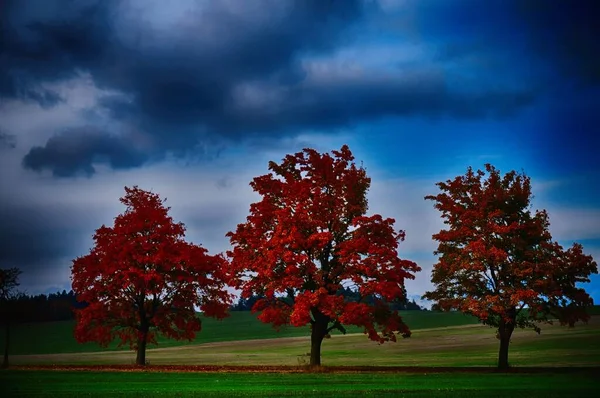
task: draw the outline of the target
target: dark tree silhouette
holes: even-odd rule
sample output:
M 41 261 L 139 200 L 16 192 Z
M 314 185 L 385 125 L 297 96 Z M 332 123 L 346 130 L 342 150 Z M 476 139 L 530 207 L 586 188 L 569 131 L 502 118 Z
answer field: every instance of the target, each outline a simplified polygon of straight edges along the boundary
M 9 361 L 10 329 L 11 322 L 14 318 L 17 312 L 16 304 L 16 300 L 18 296 L 17 288 L 19 285 L 19 277 L 22 272 L 19 268 L 9 268 L 7 269 L 0 269 L 0 313 L 5 329 L 4 355 L 2 367 L 9 367 Z

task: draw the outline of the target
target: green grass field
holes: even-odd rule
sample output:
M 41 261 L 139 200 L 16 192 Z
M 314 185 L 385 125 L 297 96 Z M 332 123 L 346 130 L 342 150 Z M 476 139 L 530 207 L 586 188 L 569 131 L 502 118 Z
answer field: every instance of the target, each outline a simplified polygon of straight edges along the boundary
M 107 348 L 103 348 L 94 343 L 78 344 L 73 336 L 74 321 L 18 324 L 13 326 L 11 342 L 11 355 L 36 354 L 72 353 L 129 350 L 128 346 L 121 347 L 115 342 Z M 194 341 L 177 341 L 158 336 L 158 345 L 149 347 L 164 348 L 218 342 L 308 336 L 310 332 L 307 328 L 284 327 L 277 331 L 273 329 L 271 325 L 262 323 L 256 319 L 256 315 L 249 312 L 232 312 L 231 316 L 221 321 L 202 317 L 203 328 Z M 478 319 L 456 312 L 443 313 L 426 311 L 406 311 L 401 314 L 405 321 L 413 331 L 434 328 L 478 324 Z M 600 315 L 600 306 L 595 306 L 589 309 L 589 314 Z M 348 327 L 348 333 L 362 333 L 360 329 L 353 327 Z M 4 329 L 0 333 L 0 341 L 4 341 Z M 334 331 L 333 336 L 337 336 L 340 332 Z
M 78 344 L 73 336 L 74 321 L 22 324 L 14 325 L 11 346 L 11 353 L 15 355 L 32 354 L 67 353 L 128 350 L 128 346 L 118 348 L 116 342 L 107 348 L 103 348 L 94 343 Z M 221 321 L 202 317 L 202 330 L 193 342 L 171 340 L 158 336 L 158 348 L 200 344 L 214 342 L 277 338 L 282 337 L 291 337 L 308 336 L 310 333 L 308 328 L 283 327 L 278 333 L 271 325 L 263 323 L 256 319 L 256 315 L 249 312 L 232 312 L 231 316 Z M 473 324 L 478 322 L 476 318 L 466 316 L 460 313 L 443 313 L 412 311 L 407 311 L 402 314 L 406 323 L 414 330 L 427 328 Z M 361 333 L 361 329 L 349 327 L 348 333 Z M 4 340 L 4 330 L 0 330 L 0 341 Z
M 301 370 L 308 363 L 309 340 L 307 328 L 285 328 L 278 332 L 256 320 L 255 316 L 247 312 L 234 314 L 224 321 L 205 320 L 203 332 L 191 343 L 160 340 L 158 348 L 148 350 L 149 370 L 140 372 L 119 372 L 96 369 L 84 371 L 13 369 L 0 371 L 0 396 L 42 397 L 46 396 L 175 397 L 200 396 L 205 397 L 228 396 L 260 397 L 269 396 L 306 396 L 337 397 L 341 396 L 438 397 L 446 396 L 459 397 L 521 396 L 536 397 L 585 397 L 594 395 L 596 378 L 591 373 L 600 369 L 600 316 L 593 316 L 589 323 L 570 328 L 544 324 L 541 335 L 529 330 L 516 330 L 511 343 L 509 360 L 514 369 L 526 370 L 535 367 L 555 367 L 542 373 L 530 373 L 442 372 L 441 367 L 482 367 L 493 370 L 497 359 L 498 343 L 493 329 L 477 323 L 475 319 L 458 313 L 408 312 L 404 318 L 414 331 L 411 338 L 381 345 L 368 340 L 359 330 L 350 330 L 348 335 L 335 334 L 323 342 L 322 362 L 325 366 L 324 373 L 256 373 L 245 371 L 234 373 L 213 373 L 160 372 L 156 365 L 285 366 Z M 19 366 L 52 365 L 133 365 L 135 353 L 126 349 L 117 350 L 113 347 L 103 351 L 93 344 L 78 345 L 72 337 L 73 322 L 59 322 L 44 324 L 18 325 L 13 333 L 11 364 Z M 395 373 L 381 372 L 328 373 L 327 366 L 429 367 L 428 373 L 400 372 Z M 589 371 L 563 373 L 559 367 L 587 367 Z M 592 313 L 600 313 L 596 306 Z
M 254 397 L 277 396 L 309 396 L 332 397 L 346 396 L 433 397 L 480 397 L 503 396 L 552 397 L 579 397 L 592 396 L 596 388 L 595 379 L 588 373 L 572 374 L 551 373 L 547 374 L 449 373 L 416 374 L 410 373 L 322 373 L 190 373 L 39 371 L 0 371 L 0 382 L 8 396 L 44 397 L 49 396 L 72 397 L 80 396 L 97 397 L 142 397 L 231 396 Z
M 423 366 L 467 367 L 472 366 L 495 366 L 499 343 L 492 328 L 477 324 L 421 329 L 415 329 L 412 337 L 380 345 L 367 339 L 363 333 L 343 335 L 337 334 L 323 341 L 322 360 L 323 365 Z M 151 365 L 175 365 L 294 366 L 307 364 L 310 339 L 307 333 L 303 336 L 246 340 L 216 341 L 176 346 L 164 346 L 148 350 L 147 359 Z M 540 335 L 530 330 L 516 330 L 513 336 L 509 356 L 511 364 L 518 367 L 537 366 L 600 366 L 600 316 L 594 316 L 588 324 L 580 324 L 573 328 L 551 325 L 544 326 Z M 129 365 L 134 363 L 135 353 L 129 350 L 113 351 L 68 352 L 49 354 L 11 355 L 11 363 L 16 365 L 39 364 L 96 364 L 100 365 L 113 364 Z M 46 352 L 51 349 L 42 345 Z

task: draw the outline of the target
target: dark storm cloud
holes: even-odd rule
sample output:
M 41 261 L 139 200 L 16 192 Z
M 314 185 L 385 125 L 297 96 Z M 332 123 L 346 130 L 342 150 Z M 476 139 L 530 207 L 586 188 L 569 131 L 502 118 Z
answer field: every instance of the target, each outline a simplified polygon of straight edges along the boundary
M 23 166 L 36 171 L 47 169 L 51 170 L 54 176 L 61 177 L 68 177 L 80 174 L 90 176 L 96 172 L 92 163 L 102 163 L 110 165 L 113 169 L 121 169 L 141 166 L 147 159 L 147 155 L 132 147 L 131 143 L 118 136 L 99 131 L 91 127 L 66 130 L 50 138 L 44 146 L 33 147 L 23 159 Z
M 549 60 L 556 63 L 559 73 L 573 77 L 577 83 L 585 85 L 600 85 L 600 79 L 600 25 L 598 21 L 600 14 L 600 2 L 593 0 L 582 0 L 573 2 L 563 1 L 528 0 L 518 3 L 519 14 L 525 22 L 527 38 L 535 51 Z
M 309 83 L 286 90 L 284 94 L 266 107 L 244 109 L 237 112 L 235 116 L 225 120 L 220 128 L 256 130 L 286 131 L 289 126 L 311 128 L 330 128 L 364 120 L 369 120 L 381 115 L 440 117 L 449 115 L 456 118 L 477 118 L 489 116 L 503 117 L 534 102 L 536 93 L 532 91 L 513 92 L 509 91 L 493 90 L 481 93 L 466 92 L 462 93 L 452 92 L 448 89 L 443 78 L 434 73 L 410 72 L 400 78 L 378 77 L 340 79 L 334 78 L 327 82 Z
M 20 288 L 28 294 L 42 293 L 49 289 L 53 291 L 59 287 L 69 289 L 70 283 L 68 277 L 71 260 L 86 253 L 93 244 L 92 237 L 96 228 L 100 227 L 103 222 L 111 222 L 105 207 L 91 207 L 87 204 L 73 206 L 74 202 L 66 200 L 59 201 L 49 192 L 44 196 L 44 191 L 37 197 L 21 197 L 22 192 L 10 186 L 3 186 L 0 209 L 0 268 L 17 267 L 23 271 Z M 85 190 L 69 187 L 61 193 L 67 197 L 85 194 Z
M 557 100 L 539 115 L 539 130 L 530 136 L 527 143 L 535 154 L 539 166 L 553 171 L 558 174 L 576 173 L 581 174 L 588 174 L 596 179 L 600 172 L 600 157 L 597 152 L 600 147 L 600 105 L 597 100 L 600 96 L 600 86 L 575 95 L 571 92 L 564 92 L 562 97 L 570 99 L 566 101 Z M 588 191 L 593 191 L 597 185 L 595 181 L 590 181 Z M 597 202 L 597 197 L 590 198 L 590 202 Z
M 294 80 L 294 59 L 298 51 L 326 51 L 336 46 L 346 27 L 361 16 L 360 1 L 337 2 L 316 0 L 288 2 L 290 10 L 258 22 L 241 18 L 230 12 L 220 2 L 209 2 L 208 10 L 189 10 L 193 22 L 187 26 L 176 26 L 181 32 L 162 44 L 163 36 L 174 32 L 156 32 L 142 19 L 128 21 L 125 33 L 119 34 L 114 27 L 120 12 L 136 13 L 125 1 L 104 1 L 64 2 L 49 0 L 25 3 L 9 0 L 4 7 L 1 68 L 9 73 L 4 76 L 0 92 L 5 95 L 17 95 L 14 87 L 71 77 L 79 69 L 91 72 L 97 84 L 106 87 L 120 89 L 135 96 L 147 113 L 157 112 L 159 118 L 180 120 L 184 123 L 219 106 L 227 95 L 227 89 L 237 81 L 268 76 L 286 80 Z M 253 3 L 255 9 L 262 5 L 261 14 L 268 15 L 275 3 L 265 1 Z M 254 7 L 245 5 L 251 12 Z
M 1 96 L 17 98 L 27 101 L 32 101 L 38 104 L 44 109 L 48 109 L 64 101 L 59 94 L 51 90 L 50 90 L 24 82 L 20 82 L 19 79 L 13 79 L 16 81 L 8 81 L 9 79 L 8 74 L 4 76 L 0 76 L 0 92 Z
M 196 3 L 183 13 L 187 16 L 171 29 L 159 29 L 144 11 L 159 4 L 139 2 L 136 10 L 132 2 L 111 0 L 63 1 L 51 0 L 28 2 L 4 1 L 0 42 L 0 69 L 8 73 L 0 74 L 0 96 L 34 100 L 50 105 L 61 99 L 42 84 L 62 81 L 82 72 L 89 73 L 98 87 L 117 93 L 100 98 L 96 111 L 110 114 L 111 119 L 132 125 L 150 137 L 160 151 L 180 156 L 207 146 L 216 147 L 228 142 L 260 137 L 275 139 L 306 129 L 331 129 L 389 115 L 472 118 L 510 115 L 533 102 L 539 93 L 536 88 L 488 88 L 484 83 L 467 92 L 456 92 L 447 85 L 448 76 L 428 75 L 410 71 L 387 78 L 366 75 L 354 78 L 315 79 L 301 62 L 305 57 L 325 56 L 356 38 L 355 29 L 369 14 L 362 1 L 264 1 L 240 3 L 235 13 L 222 2 Z M 147 158 L 126 148 L 132 144 L 125 139 L 99 133 L 88 135 L 70 132 L 54 137 L 45 146 L 33 148 L 22 163 L 32 170 L 51 169 L 56 176 L 69 176 L 79 173 L 93 174 L 93 161 L 100 158 L 113 167 L 133 167 L 141 165 Z M 471 12 L 478 22 L 469 29 L 469 21 L 458 18 L 462 8 L 442 9 L 439 24 L 474 38 L 489 25 L 489 36 L 502 36 L 511 24 L 485 20 L 482 8 L 466 1 L 462 10 Z M 244 85 L 258 86 L 257 96 L 275 92 L 275 99 L 254 98 L 261 106 L 245 103 L 237 96 Z M 75 141 L 82 153 L 67 159 L 62 155 Z M 162 3 L 166 15 L 174 7 L 184 7 L 188 2 Z M 444 33 L 444 29 L 423 25 L 426 31 Z M 497 14 L 509 19 L 510 6 Z M 425 11 L 436 3 L 424 2 Z M 457 29 L 461 20 L 468 28 Z
M 20 267 L 31 267 L 37 265 L 45 259 L 54 259 L 62 257 L 72 251 L 72 240 L 75 234 L 57 230 L 50 225 L 44 226 L 33 220 L 19 220 L 18 222 L 14 222 L 12 226 L 4 225 L 0 230 L 1 248 L 0 263 L 5 264 L 13 264 Z M 3 223 L 7 221 L 3 216 Z
M 293 1 L 284 3 L 267 1 L 239 5 L 246 8 L 241 16 L 227 9 L 223 2 L 210 2 L 202 12 L 194 7 L 186 12 L 191 22 L 187 25 L 178 25 L 175 32 L 155 31 L 148 20 L 133 18 L 145 9 L 135 10 L 127 1 L 102 1 L 64 2 L 44 0 L 35 2 L 8 1 L 3 4 L 0 67 L 3 72 L 0 82 L 0 97 L 37 100 L 47 105 L 52 102 L 42 83 L 64 81 L 82 71 L 90 73 L 97 87 L 119 91 L 128 97 L 126 101 L 117 96 L 103 99 L 100 104 L 117 120 L 133 121 L 166 151 L 177 153 L 196 144 L 199 137 L 221 135 L 230 140 L 237 140 L 243 132 L 239 129 L 223 131 L 218 130 L 223 121 L 230 116 L 227 109 L 232 89 L 243 80 L 265 79 L 280 84 L 293 84 L 304 77 L 297 61 L 300 52 L 323 53 L 337 47 L 348 27 L 362 16 L 361 1 Z M 53 155 L 61 152 L 60 143 L 70 144 L 70 139 L 64 135 L 51 140 L 45 148 L 34 148 L 24 160 L 24 165 L 35 170 L 51 164 L 56 175 L 69 175 L 79 170 L 90 173 L 90 158 L 107 151 L 105 141 L 97 137 L 89 142 L 102 144 L 102 150 L 86 143 L 84 155 L 72 160 L 61 160 Z M 140 164 L 135 160 L 130 166 Z
M 38 206 L 22 206 L 13 203 L 9 206 L 4 202 L 0 209 L 0 217 L 2 221 L 0 228 L 0 264 L 3 268 L 12 267 L 18 267 L 24 272 L 23 276 L 29 279 L 36 279 L 43 274 L 42 270 L 52 265 L 59 259 L 72 255 L 74 243 L 79 242 L 82 236 L 81 232 L 76 230 L 63 227 L 57 227 L 58 221 L 62 218 L 75 216 L 71 213 L 57 211 L 51 208 L 42 208 Z M 47 264 L 49 260 L 53 264 Z
M 112 37 L 108 24 L 111 18 L 110 14 L 116 2 L 110 0 L 102 1 L 80 1 L 36 0 L 25 2 L 17 0 L 5 0 L 0 7 L 0 96 L 39 101 L 43 106 L 58 103 L 60 96 L 42 87 L 43 83 L 54 82 L 75 76 L 77 68 L 88 69 L 107 56 Z
M 504 53 L 512 53 L 509 67 L 516 69 L 551 70 L 551 78 L 571 81 L 584 86 L 600 84 L 600 30 L 600 26 L 597 21 L 600 14 L 600 3 L 596 0 L 563 1 L 533 0 L 458 0 L 450 2 L 431 0 L 420 0 L 417 4 L 419 11 L 419 25 L 426 36 L 445 42 L 447 47 L 439 53 L 442 57 L 453 58 Z M 553 84 L 562 83 L 554 79 Z M 515 56 L 520 52 L 521 56 Z

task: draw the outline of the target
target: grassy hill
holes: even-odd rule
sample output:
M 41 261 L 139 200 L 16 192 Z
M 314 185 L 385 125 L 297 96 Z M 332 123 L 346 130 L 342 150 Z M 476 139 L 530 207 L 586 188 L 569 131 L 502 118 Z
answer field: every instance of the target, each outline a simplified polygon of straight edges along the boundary
M 334 335 L 323 342 L 322 361 L 326 366 L 364 366 L 485 367 L 496 366 L 499 344 L 493 329 L 479 324 L 415 330 L 411 339 L 400 339 L 395 343 L 376 344 L 361 334 Z M 150 365 L 285 366 L 307 365 L 310 346 L 310 337 L 306 335 L 301 337 L 275 338 L 268 339 L 227 341 L 152 349 L 148 350 L 147 357 Z M 600 366 L 600 316 L 594 316 L 588 324 L 578 325 L 574 328 L 562 327 L 556 324 L 544 327 L 540 335 L 530 330 L 517 330 L 512 337 L 509 355 L 510 364 L 519 367 L 533 367 Z M 14 355 L 10 362 L 15 365 L 133 365 L 136 353 L 129 351 L 109 351 L 36 355 Z
M 190 342 L 170 340 L 159 335 L 158 346 L 149 346 L 149 348 L 166 348 L 220 342 L 293 337 L 308 337 L 310 333 L 308 328 L 283 327 L 278 331 L 274 330 L 269 324 L 265 324 L 256 319 L 256 315 L 249 312 L 232 312 L 230 317 L 220 321 L 202 317 L 202 331 L 196 335 L 196 339 Z M 78 344 L 73 336 L 74 321 L 19 324 L 13 326 L 11 337 L 10 355 L 66 353 L 99 352 L 104 351 L 129 351 L 129 346 L 118 347 L 116 341 L 107 348 L 103 348 L 94 343 Z M 445 313 L 426 311 L 406 311 L 401 314 L 413 332 L 426 329 L 478 324 L 478 319 L 456 312 Z M 348 333 L 362 333 L 361 328 L 349 327 Z M 588 312 L 600 315 L 600 306 L 596 306 Z M 0 341 L 4 341 L 4 330 L 0 330 Z M 335 330 L 333 337 L 340 333 Z
M 129 350 L 128 346 L 121 347 L 115 342 L 107 348 L 103 348 L 94 343 L 78 344 L 73 335 L 74 321 L 20 324 L 14 325 L 11 335 L 11 344 L 10 351 L 12 355 L 33 354 L 68 353 Z M 159 336 L 158 341 L 158 346 L 149 346 L 159 348 L 215 342 L 289 337 L 310 336 L 309 328 L 282 327 L 278 332 L 269 324 L 264 324 L 256 318 L 256 314 L 248 312 L 232 312 L 229 318 L 219 321 L 201 316 L 202 322 L 202 330 L 192 342 L 172 340 Z M 401 315 L 412 330 L 450 326 L 477 324 L 477 319 L 457 312 L 447 313 L 441 313 L 425 311 L 406 311 Z M 362 329 L 350 327 L 347 333 L 362 333 Z M 0 333 L 0 341 L 4 340 L 4 329 Z
M 498 373 L 490 371 L 496 366 L 499 344 L 493 329 L 477 323 L 476 319 L 457 313 L 409 312 L 403 315 L 413 331 L 413 337 L 393 343 L 377 344 L 360 333 L 336 334 L 323 342 L 322 360 L 325 367 L 324 373 L 285 373 L 290 369 L 302 372 L 307 364 L 310 339 L 307 328 L 284 328 L 278 333 L 248 312 L 237 312 L 224 321 L 204 320 L 204 330 L 195 341 L 188 344 L 161 339 L 159 348 L 149 349 L 147 355 L 150 367 L 142 372 L 106 372 L 102 365 L 123 365 L 131 370 L 136 354 L 126 349 L 100 351 L 95 344 L 78 345 L 72 337 L 73 322 L 21 325 L 16 328 L 14 351 L 10 361 L 14 368 L 0 372 L 0 390 L 25 396 L 198 396 L 268 396 L 355 396 L 360 395 L 379 396 L 491 396 L 592 396 L 597 370 L 600 366 L 600 306 L 589 311 L 594 315 L 588 324 L 579 324 L 574 328 L 546 324 L 539 335 L 530 330 L 516 330 L 511 341 L 509 360 L 514 373 Z M 197 364 L 204 368 L 215 364 L 218 373 L 165 372 L 161 365 L 177 365 L 186 370 Z M 329 373 L 336 366 L 359 366 L 363 370 L 357 373 Z M 230 373 L 222 368 L 229 365 L 242 371 Z M 73 365 L 87 371 L 75 371 L 67 365 Z M 39 370 L 38 365 L 51 365 L 45 370 Z M 460 372 L 443 373 L 452 368 Z M 276 371 L 269 368 L 285 366 Z M 271 373 L 256 373 L 262 369 Z

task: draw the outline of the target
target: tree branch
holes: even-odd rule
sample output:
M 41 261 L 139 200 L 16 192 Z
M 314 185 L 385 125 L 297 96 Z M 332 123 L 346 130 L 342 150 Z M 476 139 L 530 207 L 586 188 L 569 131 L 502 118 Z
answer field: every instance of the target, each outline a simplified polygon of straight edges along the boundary
M 336 329 L 340 331 L 341 333 L 345 335 L 347 332 L 347 331 L 343 325 L 338 321 L 336 321 L 338 320 L 334 321 L 333 325 L 327 329 L 326 333 L 329 334 L 332 330 Z

